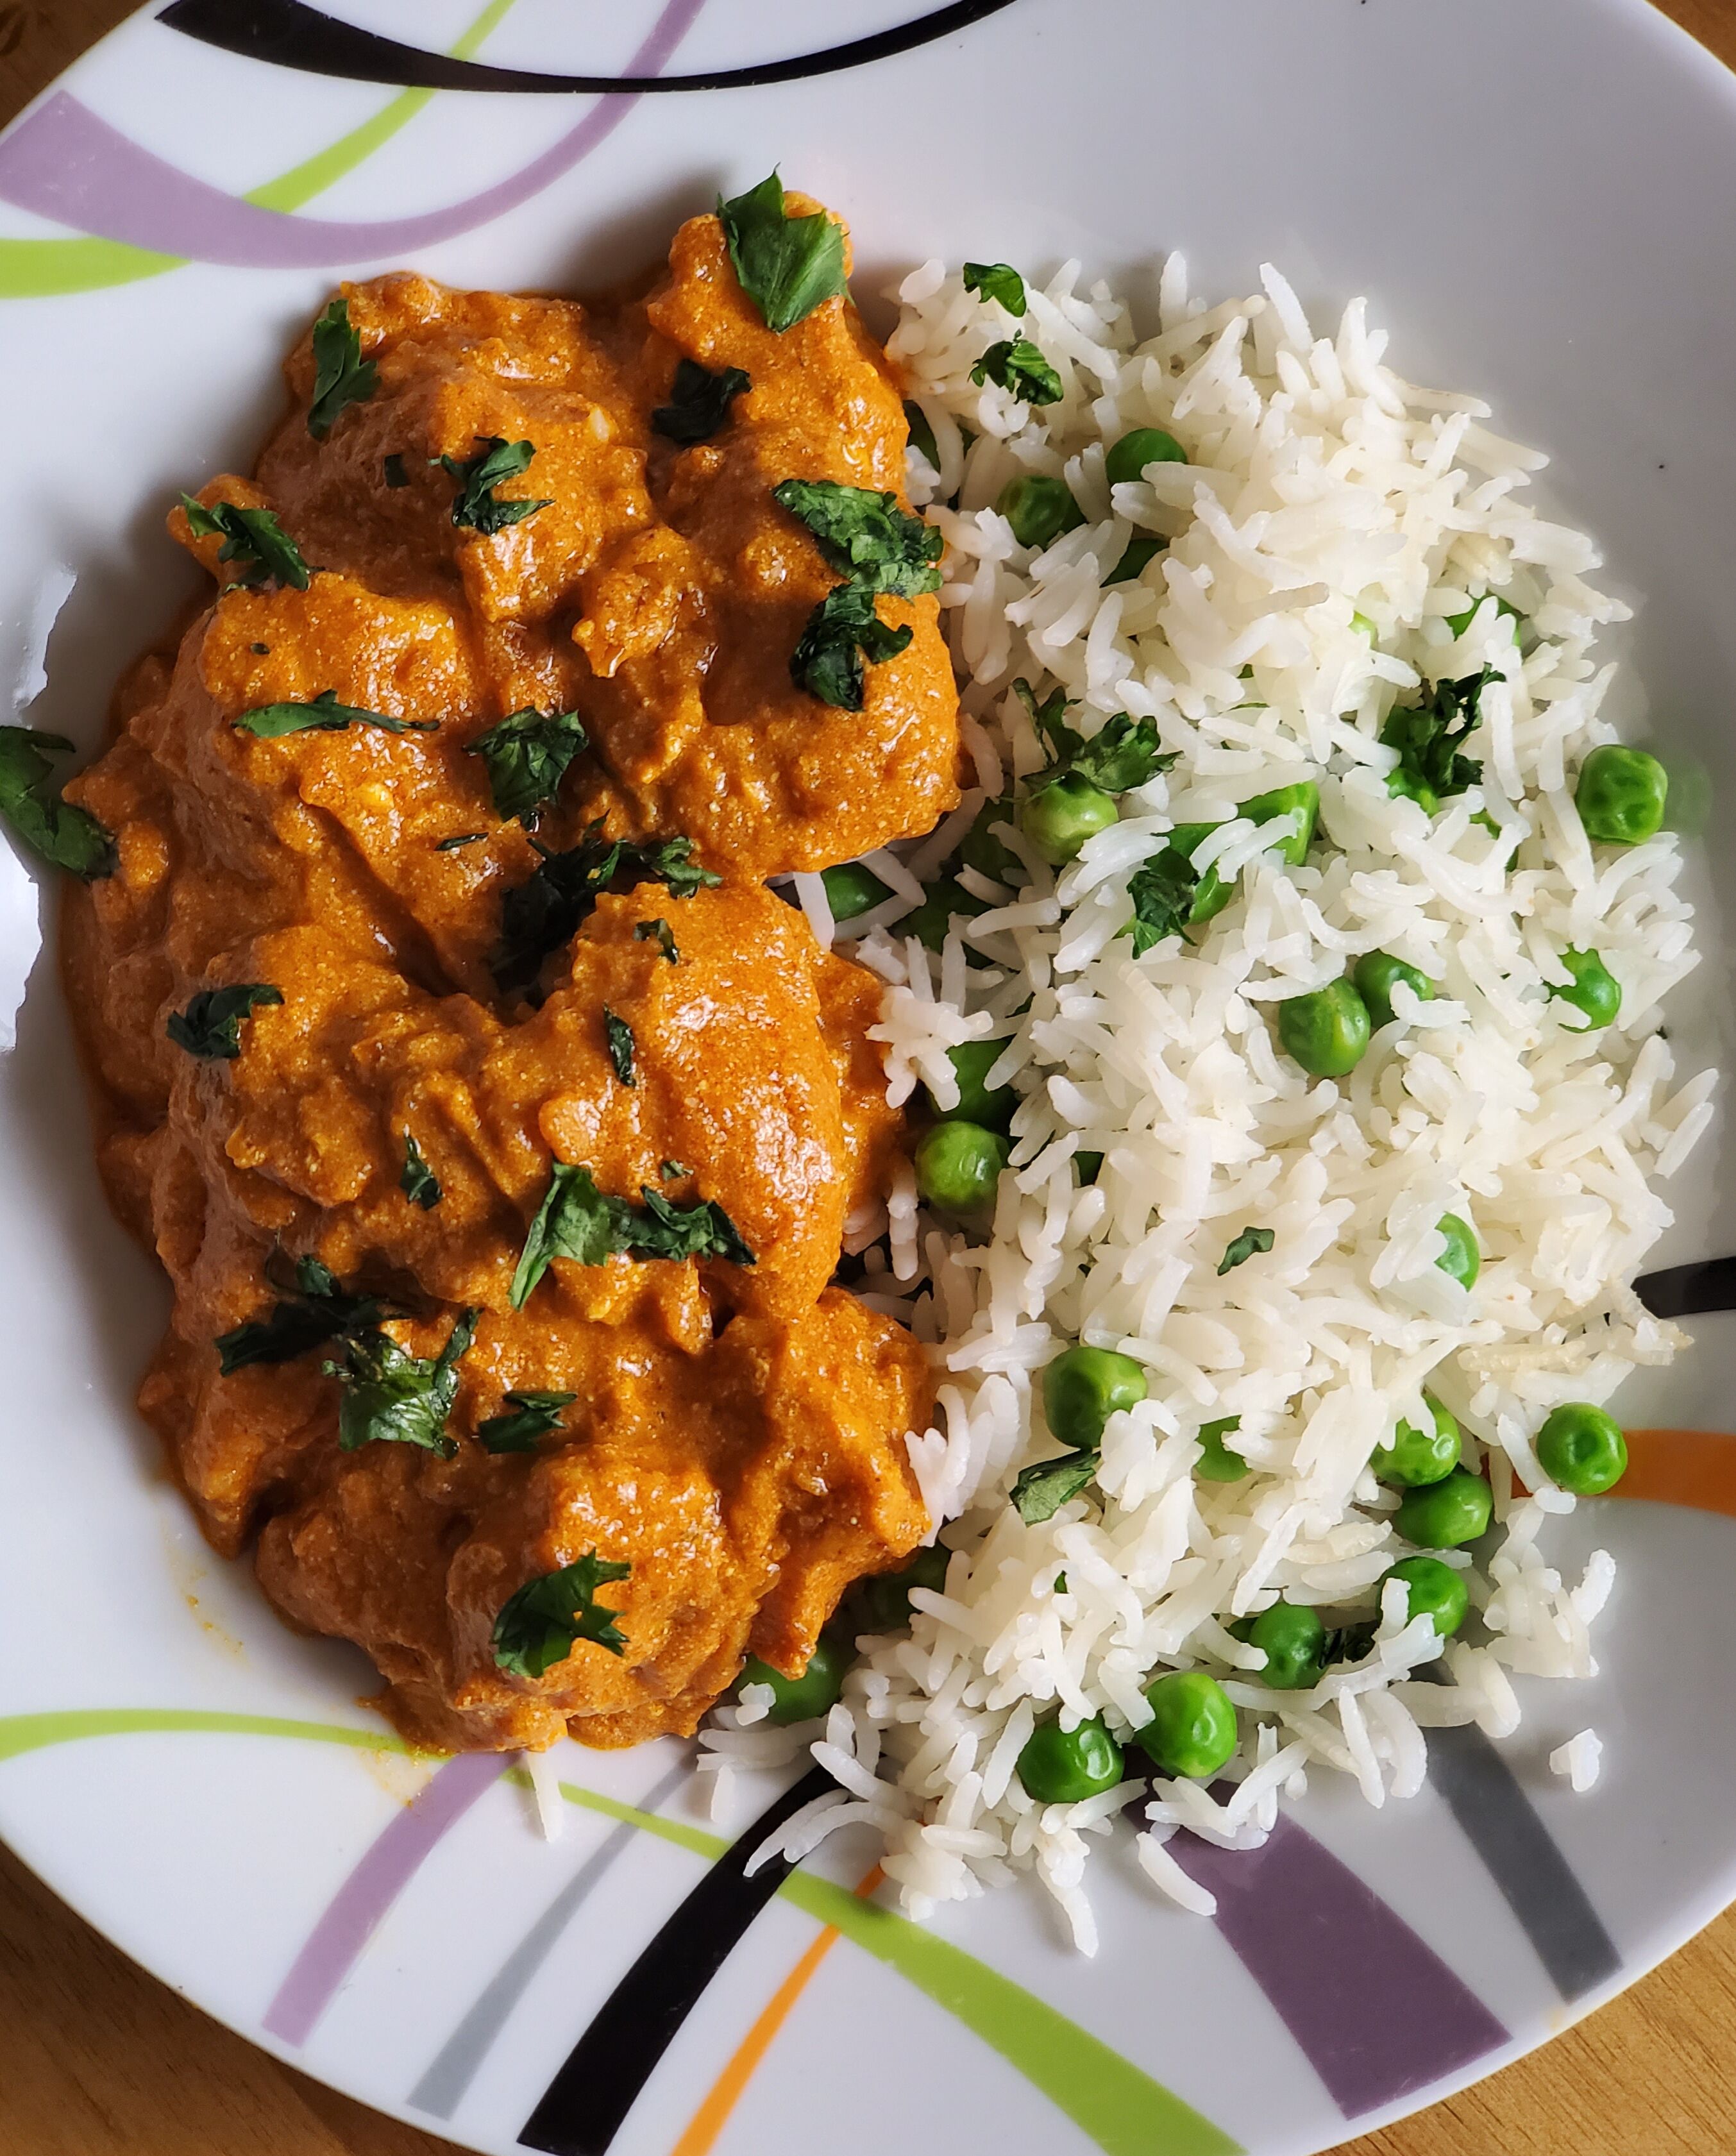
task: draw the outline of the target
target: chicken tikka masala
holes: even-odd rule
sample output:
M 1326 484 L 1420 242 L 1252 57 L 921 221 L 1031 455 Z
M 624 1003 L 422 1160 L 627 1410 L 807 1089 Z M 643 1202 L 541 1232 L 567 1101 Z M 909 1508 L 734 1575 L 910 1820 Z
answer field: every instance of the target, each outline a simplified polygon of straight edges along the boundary
M 139 1394 L 208 1536 L 227 1555 L 254 1539 L 264 1590 L 294 1625 L 359 1642 L 385 1679 L 380 1704 L 408 1738 L 439 1748 L 543 1747 L 566 1732 L 609 1747 L 693 1727 L 750 1655 L 796 1676 L 850 1582 L 900 1566 L 930 1532 L 905 1445 L 930 1406 L 923 1353 L 906 1331 L 835 1284 L 846 1219 L 882 1194 L 903 1134 L 872 1042 L 876 980 L 827 950 L 765 879 L 837 863 L 931 827 L 957 799 L 958 707 L 937 613 L 938 536 L 907 511 L 900 388 L 848 299 L 843 227 L 773 181 L 684 227 L 654 285 L 603 304 L 454 291 L 407 274 L 343 288 L 286 363 L 291 406 L 249 478 L 214 479 L 170 518 L 218 587 L 177 640 L 123 681 L 114 742 L 66 797 L 112 839 L 65 909 L 64 968 L 99 1100 L 100 1161 L 114 1204 L 172 1281 L 173 1317 Z

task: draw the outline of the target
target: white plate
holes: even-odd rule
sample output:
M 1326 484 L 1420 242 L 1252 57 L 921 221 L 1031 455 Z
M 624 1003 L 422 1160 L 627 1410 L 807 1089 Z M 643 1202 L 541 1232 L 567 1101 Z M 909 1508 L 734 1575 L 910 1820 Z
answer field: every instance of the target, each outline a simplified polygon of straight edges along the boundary
M 103 1207 L 54 967 L 41 963 L 0 1070 L 0 1831 L 61 1894 L 146 1965 L 250 2037 L 362 2099 L 493 2153 L 528 2145 L 624 2156 L 882 2155 L 896 2118 L 931 2147 L 1117 2156 L 1303 2156 L 1495 2069 L 1672 1949 L 1736 1892 L 1736 1690 L 1722 1449 L 1698 1512 L 1650 1502 L 1583 1507 L 1562 1538 L 1567 1560 L 1603 1540 L 1622 1566 L 1600 1679 L 1535 1697 L 1513 1744 L 1439 1738 L 1432 1789 L 1383 1815 L 1323 1794 L 1256 1856 L 1209 1859 L 1221 1898 L 1215 1925 L 1158 1905 L 1113 1845 L 1096 1867 L 1102 1953 L 1074 1958 L 1030 1896 L 989 1897 L 919 1932 L 848 1891 L 870 1856 L 843 1850 L 751 1896 L 689 1794 L 680 1748 L 559 1755 L 569 1828 L 546 1844 L 504 1762 L 408 1760 L 355 1702 L 368 1672 L 348 1649 L 290 1638 L 238 1569 L 205 1553 L 131 1409 L 164 1291 Z M 477 0 L 181 1 L 118 31 L 0 139 L 0 367 L 10 425 L 0 552 L 0 668 L 17 670 L 35 596 L 59 563 L 77 571 L 31 721 L 95 744 L 110 680 L 191 585 L 160 524 L 174 489 L 248 461 L 277 400 L 276 361 L 336 278 L 409 262 L 455 283 L 583 287 L 648 259 L 680 217 L 778 164 L 853 221 L 864 297 L 928 254 L 1120 270 L 1180 245 L 1199 290 L 1245 290 L 1268 258 L 1324 309 L 1368 291 L 1407 374 L 1486 390 L 1505 429 L 1554 453 L 1547 491 L 1607 545 L 1615 587 L 1641 603 L 1630 644 L 1656 734 L 1728 785 L 1736 424 L 1736 83 L 1639 0 L 989 0 L 936 12 L 917 0 L 496 0 L 476 29 Z M 503 69 L 749 75 L 802 50 L 878 37 L 879 59 L 785 69 L 780 80 L 610 96 L 498 82 L 426 92 L 318 72 L 403 31 L 417 50 L 379 62 L 403 81 L 449 47 Z M 1736 1320 L 1707 1317 L 1696 1353 L 1626 1404 L 1631 1419 L 1716 1430 L 1736 1368 Z M 1667 1261 L 1736 1249 L 1736 1178 L 1704 1166 L 1686 1183 Z M 1676 1022 L 1690 1062 L 1728 1045 L 1728 993 L 1710 965 Z M 1605 1780 L 1579 1799 L 1543 1769 L 1547 1752 L 1588 1722 L 1607 1741 Z M 28 955 L 34 895 L 0 853 L 0 991 Z M 1707 868 L 1728 909 L 1736 865 L 1715 811 Z M 201 42 L 200 25 L 254 30 L 276 62 Z M 751 1792 L 731 1834 L 778 1793 Z

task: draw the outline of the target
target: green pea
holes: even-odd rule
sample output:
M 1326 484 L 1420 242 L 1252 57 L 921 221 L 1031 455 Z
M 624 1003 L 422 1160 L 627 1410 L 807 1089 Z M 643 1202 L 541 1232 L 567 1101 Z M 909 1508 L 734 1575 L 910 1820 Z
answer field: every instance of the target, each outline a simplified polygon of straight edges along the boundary
M 1214 864 L 1206 867 L 1199 877 L 1188 917 L 1189 926 L 1201 925 L 1226 908 L 1235 894 L 1235 880 L 1224 881 Z M 1179 854 L 1191 865 L 1194 851 L 1206 837 L 1221 827 L 1218 824 L 1196 823 L 1176 825 L 1171 832 L 1165 850 Z
M 1492 1495 L 1487 1481 L 1460 1466 L 1438 1481 L 1406 1493 L 1394 1514 L 1394 1525 L 1405 1540 L 1423 1548 L 1441 1548 L 1457 1547 L 1476 1541 L 1487 1530 L 1492 1510 Z
M 1269 1688 L 1281 1690 L 1308 1689 L 1323 1676 L 1327 1628 L 1314 1609 L 1290 1604 L 1281 1598 L 1271 1607 L 1234 1629 L 1236 1635 L 1267 1653 L 1266 1667 L 1256 1674 Z
M 1076 773 L 1066 773 L 1027 798 L 1019 810 L 1019 826 L 1043 859 L 1056 867 L 1075 858 L 1091 835 L 1117 821 L 1119 811 L 1112 797 Z
M 896 932 L 901 935 L 916 934 L 927 948 L 937 952 L 942 948 L 953 920 L 958 916 L 973 917 L 989 910 L 987 902 L 965 890 L 955 879 L 944 877 L 928 887 L 924 901 L 896 924 Z
M 994 826 L 1014 822 L 1014 804 L 1009 796 L 988 801 L 978 812 L 959 849 L 959 858 L 964 865 L 995 881 L 1015 886 L 1024 881 L 1027 873 L 1022 861 L 994 833 Z
M 1099 1716 L 1080 1724 L 1071 1731 L 1063 1731 L 1057 1722 L 1036 1729 L 1017 1758 L 1017 1773 L 1025 1789 L 1040 1804 L 1075 1803 L 1113 1787 L 1123 1778 L 1123 1752 Z
M 1139 480 L 1148 465 L 1157 463 L 1187 463 L 1187 454 L 1173 436 L 1161 428 L 1146 427 L 1134 429 L 1112 444 L 1105 457 L 1105 476 L 1111 485 Z
M 1669 781 L 1663 764 L 1646 752 L 1615 744 L 1605 744 L 1592 750 L 1581 767 L 1575 793 L 1576 805 L 1584 832 L 1592 839 L 1610 844 L 1633 844 L 1654 836 L 1663 824 Z
M 1387 785 L 1389 794 L 1395 798 L 1408 798 L 1415 801 L 1430 817 L 1439 809 L 1440 801 L 1438 793 L 1424 780 L 1400 767 L 1388 775 Z
M 1073 495 L 1061 480 L 1047 475 L 1028 473 L 1015 477 L 1002 490 L 994 508 L 1009 521 L 1018 544 L 1029 548 L 1045 548 L 1061 535 L 1080 526 L 1086 521 Z
M 1042 1395 L 1050 1432 L 1061 1443 L 1087 1451 L 1099 1447 L 1109 1415 L 1136 1405 L 1148 1397 L 1148 1382 L 1145 1368 L 1129 1356 L 1081 1343 L 1066 1350 L 1046 1366 L 1042 1375 Z
M 834 921 L 845 921 L 865 912 L 891 895 L 889 887 L 865 865 L 857 861 L 827 868 L 820 875 Z
M 908 1622 L 911 1614 L 910 1590 L 917 1587 L 943 1592 L 950 1552 L 937 1545 L 919 1550 L 901 1569 L 863 1579 L 858 1583 L 854 1599 L 860 1630 L 880 1634 L 899 1630 Z
M 1506 598 L 1496 595 L 1497 626 L 1504 621 L 1513 624 L 1511 633 L 1515 644 L 1519 643 L 1525 617 Z M 1483 600 L 1479 598 L 1461 613 L 1446 619 L 1446 624 L 1455 638 L 1461 637 L 1470 627 L 1476 614 Z
M 1386 1581 L 1395 1578 L 1405 1582 L 1407 1594 L 1406 1622 L 1425 1614 L 1432 1619 L 1438 1636 L 1448 1637 L 1458 1630 L 1468 1610 L 1469 1597 L 1465 1582 L 1459 1572 L 1435 1557 L 1416 1556 L 1402 1560 L 1390 1568 L 1379 1584 L 1383 1590 Z
M 1102 581 L 1105 588 L 1138 578 L 1153 559 L 1167 547 L 1168 540 L 1153 535 L 1135 534 L 1128 542 L 1118 562 Z
M 1223 1442 L 1227 1434 L 1240 1430 L 1240 1416 L 1234 1416 L 1203 1424 L 1198 1435 L 1203 1454 L 1194 1471 L 1200 1480 L 1227 1484 L 1242 1480 L 1251 1470 L 1243 1455 L 1230 1450 Z
M 1595 951 L 1569 947 L 1561 953 L 1562 963 L 1572 977 L 1570 986 L 1551 985 L 1549 998 L 1563 1001 L 1584 1013 L 1588 1024 L 1569 1030 L 1584 1033 L 1610 1024 L 1620 1012 L 1621 989 Z
M 1165 1774 L 1204 1779 L 1218 1772 L 1234 1754 L 1237 1740 L 1236 1713 L 1221 1685 L 1204 1671 L 1169 1671 L 1147 1687 L 1144 1695 L 1153 1717 L 1136 1735 L 1136 1742 Z
M 1316 826 L 1319 801 L 1319 788 L 1315 782 L 1302 782 L 1269 791 L 1240 804 L 1240 814 L 1261 826 L 1281 816 L 1300 812 L 1298 829 L 1277 848 L 1282 858 L 1294 866 L 1304 864 Z
M 1434 999 L 1434 986 L 1420 970 L 1380 950 L 1359 957 L 1352 970 L 1352 979 L 1369 1009 L 1371 1022 L 1378 1029 L 1393 1023 L 1396 1016 L 1391 998 L 1393 986 L 1403 982 L 1421 1002 Z
M 1579 1496 L 1600 1496 L 1621 1479 L 1628 1466 L 1628 1450 L 1622 1430 L 1605 1411 L 1587 1403 L 1569 1403 L 1554 1409 L 1543 1424 L 1537 1440 L 1537 1455 L 1546 1473 L 1564 1490 Z
M 1018 1094 L 1009 1086 L 989 1090 L 986 1084 L 987 1074 L 1007 1048 L 1005 1040 L 969 1041 L 948 1051 L 948 1060 L 958 1081 L 959 1099 L 955 1107 L 942 1110 L 929 1092 L 929 1103 L 937 1118 L 971 1122 L 992 1129 L 1005 1129 L 1018 1103 Z
M 1351 626 L 1353 632 L 1362 636 L 1372 645 L 1378 642 L 1378 630 L 1376 624 L 1369 617 L 1357 610 L 1352 614 Z
M 1430 1395 L 1424 1396 L 1432 1419 L 1426 1431 L 1404 1419 L 1398 1423 L 1390 1445 L 1375 1450 L 1370 1463 L 1378 1480 L 1400 1488 L 1423 1487 L 1440 1481 L 1458 1465 L 1462 1448 L 1461 1431 L 1453 1415 Z
M 1278 1030 L 1283 1048 L 1306 1072 L 1317 1076 L 1339 1077 L 1350 1072 L 1368 1048 L 1371 1031 L 1369 1009 L 1350 979 L 1343 977 L 1321 990 L 1287 998 L 1278 1005 Z
M 928 1204 L 944 1212 L 961 1214 L 976 1212 L 993 1202 L 1001 1171 L 1008 1165 L 1011 1145 L 1004 1135 L 968 1121 L 954 1119 L 936 1123 L 925 1132 L 915 1147 L 914 1162 L 918 1191 Z
M 1436 1265 L 1467 1290 L 1474 1286 L 1480 1273 L 1481 1255 L 1475 1234 L 1470 1224 L 1460 1216 L 1450 1213 L 1441 1215 L 1436 1226 L 1446 1240 L 1446 1247 L 1436 1260 Z
M 855 1656 L 841 1641 L 823 1635 L 804 1671 L 795 1678 L 786 1677 L 755 1656 L 748 1656 L 738 1681 L 739 1686 L 756 1685 L 768 1686 L 775 1695 L 767 1718 L 780 1727 L 814 1719 L 826 1713 L 840 1697 L 845 1676 Z

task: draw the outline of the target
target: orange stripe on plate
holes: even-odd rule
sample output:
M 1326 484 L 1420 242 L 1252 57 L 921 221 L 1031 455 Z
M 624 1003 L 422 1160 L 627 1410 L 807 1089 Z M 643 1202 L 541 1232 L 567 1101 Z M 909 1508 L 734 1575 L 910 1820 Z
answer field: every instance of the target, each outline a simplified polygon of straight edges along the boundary
M 1627 1472 L 1610 1495 L 1651 1501 L 1736 1517 L 1736 1437 L 1722 1433 L 1673 1430 L 1631 1430 L 1626 1434 L 1631 1458 Z
M 788 2016 L 840 1934 L 829 1925 L 819 1933 L 768 2003 L 696 2112 L 670 2156 L 708 2156 L 746 2087 Z M 858 1897 L 866 1897 L 880 1883 L 884 1875 L 877 1864 L 854 1889 Z

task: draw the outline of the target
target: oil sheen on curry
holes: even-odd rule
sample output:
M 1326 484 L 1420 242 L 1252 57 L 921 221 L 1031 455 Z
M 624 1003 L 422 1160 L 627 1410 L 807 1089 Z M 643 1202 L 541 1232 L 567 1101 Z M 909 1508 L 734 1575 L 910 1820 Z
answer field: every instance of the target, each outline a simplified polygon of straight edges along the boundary
M 931 1404 L 924 1355 L 907 1332 L 835 1284 L 846 1217 L 881 1195 L 904 1137 L 874 1045 L 875 978 L 825 950 L 768 881 L 927 831 L 957 800 L 958 708 L 937 613 L 938 537 L 907 511 L 900 388 L 848 300 L 842 226 L 773 182 L 682 228 L 654 285 L 605 304 L 451 291 L 411 275 L 346 288 L 288 359 L 290 408 L 249 477 L 215 478 L 169 520 L 218 587 L 179 637 L 122 683 L 111 747 L 67 795 L 113 838 L 108 867 L 71 892 L 64 968 L 98 1097 L 100 1162 L 113 1204 L 169 1272 L 173 1317 L 139 1394 L 208 1536 L 228 1555 L 255 1543 L 259 1581 L 291 1625 L 359 1642 L 385 1679 L 380 1703 L 408 1738 L 439 1748 L 543 1747 L 567 1732 L 606 1747 L 692 1728 L 751 1655 L 796 1676 L 852 1581 L 900 1567 L 930 1531 L 905 1443 Z

